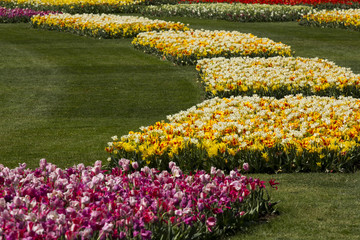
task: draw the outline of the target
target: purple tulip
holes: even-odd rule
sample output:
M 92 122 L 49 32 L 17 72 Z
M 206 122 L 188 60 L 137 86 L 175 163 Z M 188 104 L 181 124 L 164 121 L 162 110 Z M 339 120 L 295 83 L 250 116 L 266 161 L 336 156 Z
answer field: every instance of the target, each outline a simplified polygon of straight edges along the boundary
M 148 230 L 142 229 L 141 231 L 141 235 L 143 239 L 151 239 L 152 233 L 152 232 Z

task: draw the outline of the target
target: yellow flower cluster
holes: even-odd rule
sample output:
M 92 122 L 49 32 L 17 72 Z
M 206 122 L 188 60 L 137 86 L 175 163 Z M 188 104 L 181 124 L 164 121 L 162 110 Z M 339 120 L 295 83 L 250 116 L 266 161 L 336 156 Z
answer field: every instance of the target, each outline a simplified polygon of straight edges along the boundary
M 31 19 L 33 27 L 40 27 L 44 28 L 71 31 L 79 34 L 105 38 L 113 38 L 130 37 L 134 36 L 140 32 L 159 30 L 166 30 L 170 29 L 181 30 L 187 30 L 188 28 L 183 23 L 168 22 L 160 20 L 152 20 L 144 17 L 128 16 L 123 16 L 107 14 L 77 14 L 73 15 L 69 14 L 51 14 L 43 16 L 37 15 Z
M 251 34 L 246 34 L 235 31 L 220 31 L 198 30 L 192 30 L 181 32 L 175 31 L 153 32 L 140 33 L 133 41 L 132 44 L 136 47 L 150 53 L 156 53 L 179 64 L 195 64 L 198 59 L 210 57 L 224 57 L 247 56 L 254 57 L 287 56 L 291 56 L 292 54 L 290 47 L 280 42 L 275 42 L 267 38 L 259 38 Z
M 304 152 L 317 154 L 321 158 L 329 151 L 344 155 L 359 145 L 360 137 L 360 100 L 350 97 L 335 98 L 314 96 L 306 97 L 299 95 L 291 95 L 281 99 L 254 96 L 250 97 L 213 98 L 189 109 L 168 117 L 169 122 L 158 122 L 154 125 L 140 128 L 141 132 L 131 132 L 127 135 L 122 136 L 120 140 L 113 138 L 114 142 L 110 142 L 107 150 L 115 155 L 118 151 L 133 152 L 141 155 L 143 159 L 150 159 L 156 156 L 166 156 L 171 159 L 187 146 L 192 145 L 199 149 L 203 149 L 209 157 L 224 156 L 224 153 L 234 156 L 240 151 L 246 150 L 261 152 L 264 161 L 269 161 L 268 150 L 280 145 L 285 152 L 293 149 L 298 157 Z
M 145 1 L 143 0 L 2 0 L 0 1 L 12 3 L 18 5 L 32 5 L 36 7 L 39 6 L 58 6 L 77 5 L 89 5 L 93 6 L 100 5 L 110 5 L 119 6 L 137 4 Z
M 205 86 L 205 90 L 213 96 L 223 96 L 248 93 L 251 94 L 255 93 L 268 96 L 281 95 L 281 93 L 274 94 L 276 91 L 289 94 L 303 93 L 307 95 L 311 95 L 324 92 L 327 93 L 331 90 L 338 89 L 339 95 L 344 95 L 344 90 L 351 86 L 359 92 L 360 82 L 360 76 L 353 73 L 350 69 L 339 67 L 332 62 L 322 59 L 315 58 L 287 57 L 255 58 L 241 57 L 228 59 L 224 58 L 216 58 L 199 60 L 197 64 L 196 68 L 200 73 L 201 80 Z
M 300 23 L 306 24 L 304 21 L 312 23 L 316 23 L 318 25 L 323 26 L 338 27 L 342 27 L 356 29 L 358 30 L 360 27 L 360 9 L 350 9 L 346 10 L 324 10 L 303 16 L 303 18 L 300 22 Z

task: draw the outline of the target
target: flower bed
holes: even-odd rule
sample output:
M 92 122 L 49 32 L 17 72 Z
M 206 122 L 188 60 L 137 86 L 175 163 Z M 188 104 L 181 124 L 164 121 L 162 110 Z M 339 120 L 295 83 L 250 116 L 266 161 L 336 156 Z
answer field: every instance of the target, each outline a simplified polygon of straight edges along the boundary
M 237 4 L 217 3 L 215 4 L 185 4 L 171 5 L 149 6 L 141 9 L 141 13 L 144 15 L 155 16 L 172 16 L 191 17 L 200 18 L 221 19 L 230 21 L 245 22 L 264 22 L 287 21 L 291 21 L 299 19 L 302 15 L 310 12 L 313 8 L 306 6 L 271 5 L 263 4 Z
M 204 84 L 206 93 L 209 98 L 217 96 L 222 97 L 228 97 L 234 95 L 250 95 L 257 94 L 261 96 L 272 96 L 280 98 L 290 94 L 296 94 L 301 93 L 305 95 L 336 96 L 347 96 L 360 97 L 360 75 L 354 74 L 350 69 L 336 66 L 335 63 L 322 59 L 314 58 L 286 57 L 258 58 L 233 58 L 229 59 L 223 58 L 216 58 L 199 60 L 196 68 L 199 72 L 200 81 Z
M 151 20 L 143 17 L 127 16 L 122 16 L 107 14 L 78 14 L 74 15 L 68 14 L 50 14 L 45 16 L 34 16 L 31 20 L 32 26 L 36 28 L 41 28 L 53 30 L 68 31 L 81 35 L 83 35 L 101 38 L 120 38 L 136 36 L 139 32 L 149 31 L 170 30 L 168 29 L 181 30 L 185 30 L 189 29 L 182 23 L 168 22 L 160 20 Z
M 159 122 L 149 127 L 142 127 L 140 132 L 131 132 L 118 140 L 116 136 L 106 149 L 111 154 L 112 161 L 116 162 L 118 158 L 127 157 L 152 166 L 166 167 L 167 162 L 172 161 L 178 162 L 183 169 L 208 169 L 212 166 L 230 170 L 246 162 L 250 164 L 251 170 L 255 172 L 300 171 L 351 171 L 359 167 L 360 151 L 359 145 L 360 137 L 360 100 L 349 97 L 332 98 L 315 96 L 307 97 L 298 95 L 277 99 L 270 97 L 234 97 L 221 99 L 217 98 L 207 100 L 197 106 L 168 117 L 169 122 Z
M 332 11 L 324 10 L 310 14 L 304 15 L 302 19 L 300 19 L 299 24 L 308 26 L 325 27 L 342 28 L 355 30 L 360 31 L 360 9 L 350 9 L 348 10 L 334 10 Z
M 48 162 L 43 158 L 40 162 L 40 167 L 34 170 L 27 169 L 25 164 L 14 169 L 10 169 L 0 164 L 0 239 L 7 239 L 157 239 L 204 239 L 208 237 L 224 236 L 224 234 L 234 232 L 250 221 L 256 220 L 261 215 L 271 213 L 274 209 L 274 205 L 266 194 L 264 182 L 241 175 L 239 171 L 233 171 L 228 175 L 224 175 L 223 171 L 213 168 L 209 174 L 204 171 L 197 171 L 190 175 L 183 174 L 180 168 L 173 163 L 169 165 L 171 171 L 158 171 L 147 167 L 137 170 L 137 163 L 122 158 L 119 163 L 123 168 L 114 168 L 108 174 L 101 170 L 101 161 L 97 161 L 93 167 L 86 167 L 82 164 L 63 170 Z M 270 185 L 274 187 L 277 183 L 271 180 Z
M 259 38 L 251 34 L 246 34 L 234 31 L 230 32 L 226 31 L 191 30 L 189 31 L 179 32 L 175 31 L 157 32 L 152 32 L 140 33 L 132 42 L 135 48 L 142 50 L 148 53 L 153 53 L 178 64 L 196 64 L 197 60 L 204 58 L 215 57 L 222 57 L 247 56 L 254 57 L 258 56 L 262 57 L 281 56 L 291 56 L 292 54 L 290 47 L 284 44 L 275 42 L 267 38 Z
M 45 10 L 58 11 L 76 14 L 79 13 L 118 13 L 131 12 L 138 11 L 138 7 L 146 0 L 99 0 L 95 1 L 91 0 L 0 0 L 0 6 L 11 8 L 29 8 L 37 10 Z
M 218 3 L 216 2 L 224 3 L 222 2 L 229 3 L 233 3 L 256 4 L 270 4 L 291 5 L 306 5 L 313 6 L 319 8 L 349 8 L 353 7 L 360 6 L 360 1 L 358 0 L 176 0 L 176 2 L 182 3 Z M 151 0 L 154 1 L 164 1 L 162 0 Z M 175 2 L 174 0 L 168 0 L 171 2 Z
M 19 8 L 11 9 L 0 7 L 0 23 L 14 23 L 25 22 L 29 22 L 32 16 L 37 15 L 42 15 L 40 16 L 46 15 L 51 13 L 55 13 L 56 12 L 46 11 L 37 11 L 29 9 L 23 9 Z

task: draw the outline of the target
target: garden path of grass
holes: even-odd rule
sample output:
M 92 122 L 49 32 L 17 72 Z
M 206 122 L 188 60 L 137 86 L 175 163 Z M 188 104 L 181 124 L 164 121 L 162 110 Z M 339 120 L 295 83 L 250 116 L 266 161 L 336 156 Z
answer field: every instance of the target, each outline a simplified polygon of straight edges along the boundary
M 203 92 L 196 82 L 196 72 L 192 66 L 175 66 L 154 56 L 144 54 L 131 48 L 129 39 L 121 40 L 99 40 L 70 34 L 30 29 L 28 24 L 0 24 L 0 163 L 10 167 L 15 167 L 21 162 L 25 162 L 33 168 L 37 166 L 40 158 L 44 157 L 61 167 L 66 167 L 82 162 L 88 165 L 98 159 L 105 160 L 107 156 L 104 149 L 111 136 L 116 135 L 120 136 L 143 125 L 148 125 L 165 118 L 169 114 L 184 110 L 197 103 L 202 101 Z M 256 175 L 265 180 L 275 177 L 281 184 L 278 191 L 271 191 L 272 199 L 281 201 L 279 207 L 280 215 L 265 224 L 254 226 L 245 234 L 238 234 L 231 240 L 244 239 L 360 239 L 360 203 L 359 199 L 360 185 L 360 172 L 353 174 L 304 174 Z M 320 57 L 335 61 L 339 66 L 351 67 L 355 73 L 360 73 L 360 33 L 338 29 L 320 29 L 303 27 L 293 23 L 237 23 L 198 19 L 164 18 L 168 20 L 181 21 L 197 28 L 235 30 L 252 33 L 260 37 L 267 37 L 291 45 L 297 56 L 308 57 Z
M 284 174 L 272 175 L 260 174 L 254 175 L 260 179 L 267 180 L 274 178 L 280 183 L 278 190 L 269 190 L 272 199 L 279 201 L 278 207 L 279 215 L 274 218 L 270 218 L 265 224 L 259 224 L 251 228 L 244 234 L 238 234 L 228 240 L 336 240 L 360 240 L 360 201 L 359 197 L 360 189 L 360 172 L 351 174 L 304 173 Z
M 143 125 L 148 125 L 166 118 L 166 115 L 185 109 L 201 101 L 200 87 L 195 83 L 195 70 L 191 67 L 180 67 L 134 50 L 130 45 L 130 39 L 116 40 L 95 39 L 77 36 L 72 34 L 30 29 L 28 24 L 0 24 L 0 44 L 1 48 L 0 59 L 0 116 L 0 163 L 10 167 L 15 167 L 21 162 L 26 162 L 29 167 L 37 167 L 40 158 L 45 158 L 61 167 L 67 167 L 80 162 L 91 164 L 98 159 L 105 160 L 107 155 L 104 149 L 111 136 L 125 134 L 130 130 L 136 130 Z

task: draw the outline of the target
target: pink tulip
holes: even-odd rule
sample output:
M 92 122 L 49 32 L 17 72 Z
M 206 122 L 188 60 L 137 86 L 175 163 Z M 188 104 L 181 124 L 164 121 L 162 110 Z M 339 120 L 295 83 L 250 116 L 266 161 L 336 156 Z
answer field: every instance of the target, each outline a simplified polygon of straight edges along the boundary
M 213 227 L 216 225 L 216 218 L 214 217 L 210 217 L 206 220 L 206 224 L 207 226 L 209 231 L 211 232 Z
M 135 170 L 139 168 L 139 164 L 136 162 L 132 162 L 132 166 L 134 170 L 135 168 Z
M 244 163 L 243 166 L 244 171 L 248 171 L 249 169 L 249 164 L 248 163 Z
M 3 179 L 0 185 L 0 221 L 2 234 L 9 239 L 59 239 L 62 235 L 69 239 L 90 239 L 97 235 L 101 239 L 108 237 L 116 239 L 134 238 L 151 239 L 154 235 L 153 226 L 163 226 L 166 230 L 169 222 L 187 227 L 199 227 L 205 225 L 209 232 L 214 231 L 217 222 L 216 215 L 231 210 L 234 205 L 238 210 L 238 205 L 251 194 L 250 188 L 259 191 L 265 183 L 257 179 L 248 178 L 235 171 L 228 176 L 218 169 L 213 168 L 213 175 L 209 175 L 204 171 L 197 171 L 190 175 L 183 174 L 181 170 L 175 163 L 171 163 L 171 172 L 165 171 L 159 172 L 155 169 L 144 167 L 137 172 L 132 162 L 132 171 L 122 171 L 118 169 L 114 169 L 106 174 L 100 169 L 101 163 L 97 162 L 94 167 L 86 167 L 80 164 L 71 168 L 63 170 L 43 160 L 39 163 L 44 167 L 35 170 L 25 169 L 23 164 L 15 170 L 0 166 L 0 175 Z M 129 166 L 129 160 L 122 159 L 121 163 L 125 166 Z M 242 213 L 227 216 L 240 217 Z

